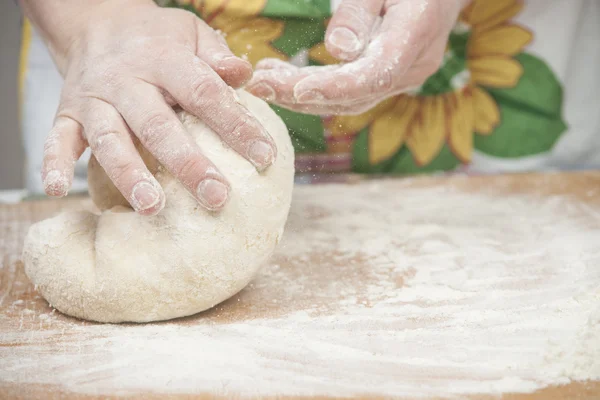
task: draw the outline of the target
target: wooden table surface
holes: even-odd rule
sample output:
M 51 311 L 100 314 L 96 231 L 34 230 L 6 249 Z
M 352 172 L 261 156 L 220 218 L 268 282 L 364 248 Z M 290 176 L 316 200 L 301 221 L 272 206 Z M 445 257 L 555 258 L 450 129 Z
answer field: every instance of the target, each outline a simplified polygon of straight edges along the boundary
M 90 207 L 89 199 L 84 197 L 28 201 L 13 205 L 0 205 L 0 253 L 2 261 L 0 272 L 0 398 L 81 399 L 122 397 L 140 399 L 169 398 L 388 398 L 393 395 L 381 385 L 375 385 L 368 393 L 350 392 L 335 386 L 336 377 L 354 376 L 356 364 L 332 363 L 337 370 L 324 369 L 317 373 L 332 376 L 321 384 L 314 384 L 312 392 L 287 393 L 279 375 L 277 369 L 289 369 L 290 376 L 311 385 L 307 371 L 313 361 L 316 369 L 327 365 L 327 359 L 338 357 L 326 350 L 322 354 L 316 346 L 311 353 L 293 354 L 304 350 L 302 342 L 290 344 L 288 351 L 285 343 L 268 343 L 282 336 L 267 336 L 261 348 L 268 354 L 251 367 L 263 374 L 273 373 L 273 382 L 262 376 L 259 380 L 246 382 L 248 391 L 228 387 L 218 382 L 194 384 L 194 368 L 221 368 L 229 380 L 247 379 L 254 371 L 245 371 L 244 357 L 227 353 L 227 340 L 221 339 L 237 329 L 272 329 L 270 321 L 288 321 L 289 325 L 272 325 L 288 331 L 291 339 L 297 330 L 308 329 L 304 322 L 320 316 L 342 321 L 346 311 L 344 300 L 364 300 L 364 309 L 374 308 L 379 300 L 372 292 L 373 288 L 386 287 L 382 281 L 395 280 L 391 290 L 399 291 L 410 284 L 411 276 L 392 277 L 372 272 L 378 267 L 361 254 L 345 254 L 336 247 L 317 246 L 318 235 L 330 240 L 336 227 L 311 222 L 326 218 L 336 207 L 344 213 L 342 205 L 349 196 L 364 196 L 364 201 L 381 202 L 382 207 L 403 206 L 402 197 L 421 189 L 443 190 L 489 197 L 516 196 L 541 198 L 557 196 L 582 204 L 581 213 L 600 208 L 600 173 L 557 174 L 484 177 L 447 177 L 353 182 L 336 186 L 336 191 L 319 189 L 320 185 L 297 187 L 286 235 L 306 248 L 295 248 L 291 255 L 289 241 L 277 251 L 270 263 L 251 285 L 233 298 L 209 311 L 191 317 L 157 324 L 141 325 L 101 325 L 70 318 L 51 308 L 38 294 L 25 275 L 20 257 L 24 237 L 30 224 L 66 209 Z M 515 400 L 600 399 L 600 381 L 553 382 L 525 393 L 486 393 L 434 392 L 426 398 L 506 399 Z M 417 366 L 395 364 L 393 360 L 375 354 L 365 356 L 365 367 L 384 376 L 411 376 Z M 357 327 L 356 336 L 380 334 L 383 322 L 374 317 L 372 322 Z M 165 342 L 172 335 L 192 352 L 207 352 L 198 363 L 191 363 L 177 343 Z M 439 387 L 440 376 L 426 371 L 419 376 L 421 387 Z M 257 382 L 272 382 L 274 390 L 257 390 L 252 386 Z M 156 354 L 130 358 L 129 354 L 150 349 Z M 457 373 L 444 376 L 445 380 L 456 379 L 457 386 L 465 378 Z M 203 347 L 195 348 L 194 335 L 202 338 Z M 268 369 L 264 364 L 268 357 L 280 359 L 280 365 L 271 360 Z M 386 320 L 392 330 L 402 330 L 402 326 Z M 171 357 L 180 357 L 190 368 L 179 365 Z M 401 398 L 423 398 L 417 393 L 411 395 L 404 393 Z M 303 239 L 302 232 L 315 236 L 314 241 Z M 138 385 L 123 378 L 129 372 Z M 180 381 L 176 375 L 184 373 L 187 381 Z M 600 349 L 588 349 L 599 356 Z M 412 324 L 432 324 L 418 320 Z M 402 370 L 402 375 L 395 375 L 395 369 Z

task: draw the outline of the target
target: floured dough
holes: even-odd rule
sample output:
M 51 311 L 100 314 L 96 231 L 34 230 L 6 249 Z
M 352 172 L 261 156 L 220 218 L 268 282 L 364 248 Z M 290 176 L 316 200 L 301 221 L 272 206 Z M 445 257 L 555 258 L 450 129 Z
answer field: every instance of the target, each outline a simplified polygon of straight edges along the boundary
M 104 322 L 142 322 L 163 320 L 195 314 L 222 302 L 243 288 L 272 253 L 281 237 L 290 206 L 294 171 L 293 149 L 285 125 L 266 103 L 240 90 L 240 101 L 254 114 L 273 137 L 278 148 L 277 160 L 269 169 L 259 174 L 251 164 L 224 144 L 219 137 L 195 117 L 182 113 L 182 120 L 203 150 L 230 182 L 232 190 L 226 207 L 219 213 L 205 212 L 183 186 L 146 154 L 144 158 L 166 193 L 165 209 L 155 217 L 140 216 L 124 205 L 124 200 L 107 180 L 103 172 L 90 163 L 90 191 L 95 202 L 102 209 L 111 208 L 98 215 L 85 211 L 67 212 L 31 226 L 25 241 L 23 258 L 27 275 L 50 304 L 64 313 L 81 318 Z

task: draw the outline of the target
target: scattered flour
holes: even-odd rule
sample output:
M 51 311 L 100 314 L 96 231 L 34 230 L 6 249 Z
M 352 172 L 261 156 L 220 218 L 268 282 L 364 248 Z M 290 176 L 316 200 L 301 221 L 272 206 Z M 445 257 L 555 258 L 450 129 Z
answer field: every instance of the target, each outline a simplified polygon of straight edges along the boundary
M 59 313 L 27 314 L 26 304 L 12 303 L 21 306 L 22 329 L 2 335 L 2 343 L 21 343 L 17 346 L 0 347 L 1 379 L 16 382 L 59 383 L 80 393 L 125 394 L 138 389 L 176 393 L 209 392 L 251 395 L 387 395 L 420 397 L 480 393 L 526 392 L 575 380 L 600 379 L 600 214 L 588 205 L 561 196 L 547 198 L 462 192 L 455 189 L 397 187 L 395 191 L 384 190 L 379 182 L 346 187 L 334 185 L 297 188 L 288 228 L 275 258 L 246 290 L 233 300 L 202 315 L 178 321 L 151 325 L 97 325 L 66 318 Z

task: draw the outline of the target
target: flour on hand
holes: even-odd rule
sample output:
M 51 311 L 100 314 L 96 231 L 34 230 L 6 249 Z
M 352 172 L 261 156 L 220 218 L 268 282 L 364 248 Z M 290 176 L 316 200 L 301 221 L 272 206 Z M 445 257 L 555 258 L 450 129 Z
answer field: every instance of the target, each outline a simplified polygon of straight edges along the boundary
M 260 267 L 270 256 L 281 237 L 290 206 L 294 171 L 294 157 L 292 145 L 285 125 L 266 103 L 244 92 L 239 92 L 240 101 L 253 113 L 271 135 L 278 147 L 278 158 L 266 172 L 258 173 L 253 165 L 223 143 L 215 133 L 193 116 L 182 112 L 181 119 L 206 156 L 210 158 L 231 184 L 230 201 L 220 213 L 211 213 L 204 210 L 176 179 L 145 154 L 144 159 L 165 191 L 167 205 L 159 215 L 152 217 L 139 215 L 126 205 L 119 193 L 92 160 L 90 164 L 90 191 L 97 206 L 103 210 L 100 215 L 85 211 L 65 213 L 32 226 L 25 241 L 23 258 L 27 275 L 50 304 L 65 313 L 80 318 L 104 322 L 142 322 L 164 320 L 191 315 L 207 309 L 225 300 L 245 287 Z

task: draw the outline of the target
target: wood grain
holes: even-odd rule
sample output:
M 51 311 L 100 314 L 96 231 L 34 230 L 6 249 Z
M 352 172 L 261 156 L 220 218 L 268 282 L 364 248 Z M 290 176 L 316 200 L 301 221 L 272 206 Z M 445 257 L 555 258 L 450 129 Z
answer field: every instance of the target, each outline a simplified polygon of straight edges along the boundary
M 51 314 L 64 330 L 59 338 L 49 337 L 47 343 L 37 343 L 24 362 L 35 362 L 37 351 L 58 352 L 61 345 L 92 346 L 92 338 L 79 336 L 82 327 L 97 325 L 68 317 L 54 311 L 36 292 L 25 275 L 20 257 L 24 237 L 30 224 L 67 209 L 92 207 L 89 199 L 82 196 L 57 200 L 37 200 L 14 205 L 0 205 L 0 254 L 2 258 L 0 273 L 0 355 L 10 347 L 24 347 L 26 352 L 32 343 L 27 339 L 28 331 L 34 329 L 43 331 L 51 328 L 35 322 L 35 316 Z M 275 255 L 275 262 L 288 270 L 292 279 L 311 276 L 310 283 L 315 286 L 306 291 L 306 296 L 284 303 L 270 301 L 284 296 L 285 288 L 261 284 L 251 285 L 237 296 L 205 313 L 161 324 L 188 326 L 208 323 L 218 325 L 257 319 L 268 319 L 302 310 L 309 304 L 329 304 L 329 299 L 320 297 L 323 282 L 341 282 L 346 285 L 366 285 L 368 263 L 359 257 L 350 258 L 326 252 L 307 253 L 308 259 L 293 259 L 279 253 Z M 534 194 L 538 196 L 566 195 L 600 209 L 600 173 L 558 173 L 544 175 L 530 174 L 490 177 L 444 177 L 398 180 L 390 179 L 382 180 L 381 185 L 385 190 L 401 192 L 403 188 L 432 187 L 442 186 L 468 192 L 493 192 L 497 194 Z M 104 398 L 159 399 L 211 399 L 232 398 L 232 394 L 204 393 L 175 394 L 144 390 L 119 396 L 109 391 L 96 395 L 83 394 L 66 388 L 63 381 L 36 383 L 34 378 L 24 383 L 3 379 L 2 362 L 0 358 L 0 398 L 15 399 L 96 399 Z M 585 400 L 600 399 L 600 382 L 573 382 L 567 385 L 553 386 L 529 394 L 507 393 L 501 396 L 504 400 L 541 400 L 576 399 Z M 301 219 L 309 220 L 321 218 L 324 211 L 316 207 L 303 208 Z M 499 397 L 486 395 L 472 395 L 453 398 L 485 400 Z M 361 179 L 354 176 L 345 178 L 352 185 L 361 185 Z M 261 399 L 302 399 L 310 397 L 261 397 Z M 410 277 L 397 277 L 399 288 Z M 32 318 L 23 318 L 23 307 L 30 311 Z M 385 397 L 374 394 L 363 398 L 376 399 Z M 325 312 L 335 315 L 336 310 L 323 308 Z M 239 392 L 235 397 L 252 399 Z M 22 340 L 15 340 L 15 335 L 22 335 Z M 345 195 L 340 192 L 340 202 Z M 311 398 L 325 398 L 320 395 Z M 27 367 L 22 373 L 27 374 Z

